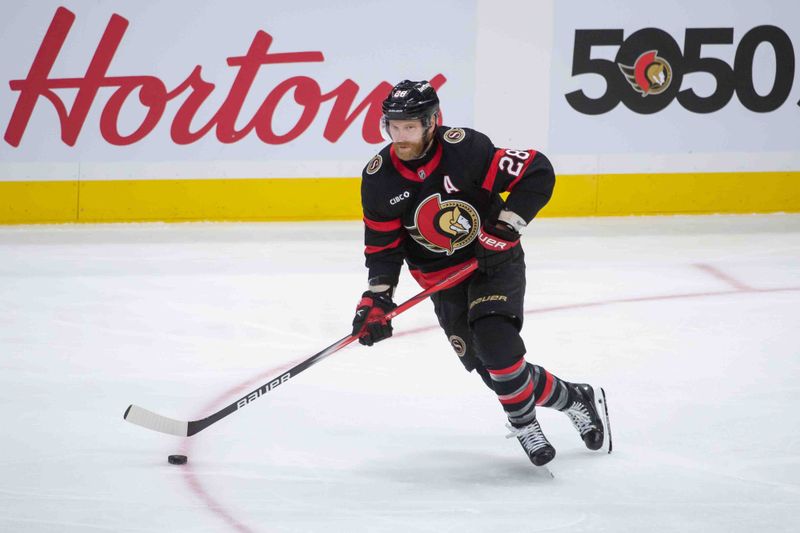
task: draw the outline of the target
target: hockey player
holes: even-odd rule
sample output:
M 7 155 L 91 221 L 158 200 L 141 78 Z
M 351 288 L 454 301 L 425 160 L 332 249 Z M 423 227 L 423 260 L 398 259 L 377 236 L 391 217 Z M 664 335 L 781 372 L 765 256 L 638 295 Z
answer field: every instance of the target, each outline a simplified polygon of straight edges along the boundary
M 466 369 L 477 373 L 497 397 L 508 418 L 511 436 L 516 436 L 533 464 L 539 466 L 550 462 L 556 454 L 536 419 L 536 406 L 554 408 L 567 414 L 588 448 L 596 451 L 603 446 L 605 430 L 594 401 L 598 392 L 589 385 L 570 383 L 523 359 L 526 352 L 520 333 L 523 322 L 523 303 L 526 285 L 524 256 L 519 234 L 550 199 L 556 178 L 549 160 L 537 151 L 496 148 L 487 136 L 473 129 L 438 126 L 439 100 L 434 88 L 426 81 L 404 81 L 396 85 L 382 104 L 384 128 L 393 141 L 370 160 L 363 171 L 361 189 L 369 289 L 362 294 L 353 323 L 353 333 L 367 346 L 392 336 L 392 325 L 382 317 L 396 306 L 392 298 L 404 260 L 418 283 L 426 288 L 476 257 L 478 265 L 476 273 L 463 283 L 432 295 L 437 320 Z M 499 193 L 510 192 L 505 203 Z

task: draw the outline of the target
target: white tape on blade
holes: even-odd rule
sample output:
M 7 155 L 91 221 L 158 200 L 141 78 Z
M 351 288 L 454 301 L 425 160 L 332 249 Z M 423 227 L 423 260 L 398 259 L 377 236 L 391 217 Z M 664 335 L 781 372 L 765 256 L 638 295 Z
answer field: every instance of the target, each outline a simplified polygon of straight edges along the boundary
M 125 419 L 130 422 L 158 432 L 184 437 L 188 435 L 188 422 L 175 420 L 136 406 L 132 405 L 129 410 Z

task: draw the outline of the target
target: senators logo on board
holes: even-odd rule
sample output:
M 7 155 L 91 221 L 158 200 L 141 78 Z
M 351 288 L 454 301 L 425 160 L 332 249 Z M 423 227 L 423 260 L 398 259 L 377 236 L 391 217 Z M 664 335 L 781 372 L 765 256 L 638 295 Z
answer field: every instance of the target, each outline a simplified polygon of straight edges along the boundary
M 567 102 L 577 112 L 587 115 L 600 115 L 610 112 L 621 103 L 634 113 L 645 115 L 660 112 L 676 101 L 679 106 L 692 113 L 707 114 L 723 110 L 736 96 L 743 107 L 752 112 L 765 113 L 777 110 L 791 97 L 795 75 L 795 46 L 786 30 L 774 25 L 761 25 L 750 28 L 716 27 L 698 27 L 681 29 L 682 43 L 665 30 L 651 26 L 631 32 L 623 28 L 576 29 L 572 55 L 572 74 L 579 88 L 563 94 Z M 580 86 L 592 79 L 589 75 L 603 77 L 606 89 L 601 95 Z M 775 62 L 755 69 L 755 62 L 761 63 L 756 52 L 765 46 L 770 48 Z M 597 57 L 599 47 L 617 47 L 614 59 Z M 712 93 L 697 84 L 710 77 L 715 88 Z M 767 92 L 756 87 L 772 87 Z
M 671 64 L 663 58 L 658 56 L 658 50 L 650 50 L 638 56 L 633 66 L 624 65 L 618 62 L 619 68 L 632 88 L 644 97 L 659 94 L 665 91 L 669 86 L 673 77 Z
M 475 208 L 467 202 L 459 200 L 447 200 L 443 201 L 438 193 L 425 199 L 418 207 L 414 216 L 414 226 L 406 228 L 411 236 L 417 243 L 434 252 L 450 255 L 473 242 L 480 226 L 480 218 Z

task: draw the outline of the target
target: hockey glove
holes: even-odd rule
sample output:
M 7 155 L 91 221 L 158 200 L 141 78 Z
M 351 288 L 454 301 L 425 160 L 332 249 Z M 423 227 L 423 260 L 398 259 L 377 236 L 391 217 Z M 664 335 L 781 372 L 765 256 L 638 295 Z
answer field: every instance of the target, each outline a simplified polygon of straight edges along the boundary
M 380 292 L 373 292 L 368 290 L 364 292 L 360 301 L 357 306 L 356 312 L 353 322 L 352 335 L 358 335 L 360 344 L 369 346 L 384 339 L 391 337 L 393 328 L 390 320 L 385 320 L 385 315 L 398 306 L 392 301 L 390 291 Z
M 513 260 L 521 254 L 521 248 L 519 244 L 520 234 L 513 226 L 503 221 L 496 220 L 488 222 L 480 229 L 475 247 L 475 254 L 480 272 L 491 274 L 504 264 Z

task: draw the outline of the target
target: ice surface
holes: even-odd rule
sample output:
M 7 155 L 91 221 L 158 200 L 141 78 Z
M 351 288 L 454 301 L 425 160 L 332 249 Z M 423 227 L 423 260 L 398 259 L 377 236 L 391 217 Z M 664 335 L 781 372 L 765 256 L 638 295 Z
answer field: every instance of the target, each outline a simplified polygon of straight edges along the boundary
M 516 441 L 506 439 L 502 409 L 477 376 L 464 372 L 425 302 L 395 320 L 396 337 L 371 348 L 350 346 L 189 440 L 155 433 L 122 421 L 130 402 L 182 421 L 206 416 L 345 335 L 364 282 L 360 223 L 134 225 L 0 227 L 0 532 L 154 531 L 162 532 L 475 532 L 596 531 L 717 532 L 796 531 L 800 500 L 800 215 L 749 216 L 538 219 L 524 236 L 528 265 L 525 338 L 529 360 L 568 380 L 603 384 L 608 394 L 616 446 L 612 456 L 586 451 L 565 415 L 539 409 L 543 428 L 558 451 L 551 479 L 528 463 Z M 419 290 L 406 273 L 397 294 L 401 301 Z M 168 454 L 187 453 L 190 463 L 182 467 L 167 464 Z

